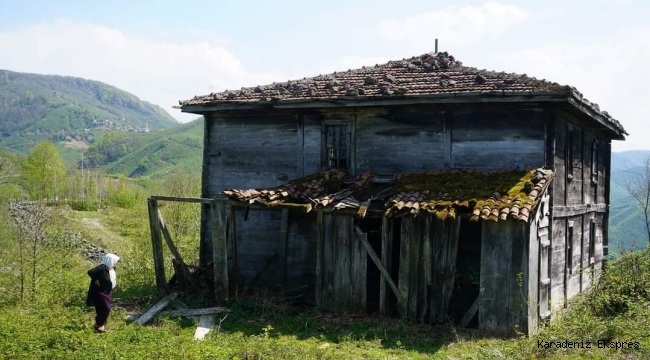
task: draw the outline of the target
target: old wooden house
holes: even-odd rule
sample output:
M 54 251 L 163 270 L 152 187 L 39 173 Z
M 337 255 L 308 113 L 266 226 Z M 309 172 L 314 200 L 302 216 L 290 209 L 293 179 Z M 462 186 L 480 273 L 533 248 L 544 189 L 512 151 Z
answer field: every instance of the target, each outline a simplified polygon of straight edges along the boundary
M 520 75 L 479 70 L 465 66 L 449 54 L 441 52 L 310 78 L 211 94 L 180 102 L 182 111 L 205 116 L 202 197 L 215 202 L 203 205 L 201 259 L 204 264 L 214 260 L 218 295 L 224 300 L 233 286 L 262 286 L 287 292 L 289 296 L 331 311 L 403 316 L 428 324 L 452 321 L 482 329 L 534 333 L 541 322 L 591 284 L 607 256 L 611 140 L 623 140 L 626 133 L 622 125 L 572 87 Z

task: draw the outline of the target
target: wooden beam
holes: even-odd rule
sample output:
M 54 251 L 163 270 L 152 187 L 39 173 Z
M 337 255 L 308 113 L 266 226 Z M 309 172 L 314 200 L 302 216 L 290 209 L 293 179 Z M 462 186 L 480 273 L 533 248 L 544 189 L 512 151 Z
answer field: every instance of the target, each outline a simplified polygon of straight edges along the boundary
M 370 244 L 367 240 L 365 235 L 357 224 L 354 229 L 358 239 L 361 241 L 366 250 L 368 254 L 379 270 L 382 276 L 383 280 L 385 280 L 394 292 L 397 299 L 398 303 L 403 310 L 406 310 L 406 299 L 402 295 L 386 269 L 383 265 Z
M 322 296 L 322 267 L 323 245 L 323 212 L 318 210 L 317 215 L 317 244 L 316 251 L 315 288 L 315 304 L 320 307 L 322 303 L 321 294 Z
M 180 253 L 175 245 L 172 240 L 171 236 L 167 227 L 164 221 L 162 214 L 158 208 L 157 213 L 158 219 L 162 233 L 169 248 L 176 261 L 182 272 L 182 273 L 176 275 L 183 277 L 183 282 L 187 285 L 192 286 L 193 283 L 191 275 Z
M 443 150 L 443 168 L 450 168 L 453 166 L 452 155 L 452 138 L 453 118 L 453 114 L 451 110 L 447 110 L 442 112 L 442 116 L 444 121 L 443 134 L 443 144 L 442 142 Z
M 304 114 L 297 115 L 297 133 L 298 137 L 297 152 L 298 159 L 297 160 L 297 174 L 301 177 L 305 177 L 304 162 L 304 116 Z
M 199 321 L 199 323 L 195 331 L 194 338 L 196 340 L 204 340 L 206 335 L 213 330 L 215 325 L 214 322 L 214 317 L 211 315 L 201 315 Z
M 480 301 L 480 296 L 478 296 L 465 315 L 464 315 L 459 323 L 459 327 L 464 328 L 468 325 L 472 318 L 474 317 L 478 310 Z
M 381 241 L 382 245 L 381 256 L 381 261 L 389 276 L 392 268 L 393 223 L 393 219 L 384 216 L 382 219 L 382 236 Z M 380 283 L 380 294 L 379 313 L 383 316 L 390 316 L 389 301 L 389 295 L 386 290 L 389 285 L 387 280 L 382 276 Z
M 227 256 L 225 220 L 225 206 L 224 202 L 214 201 L 211 203 L 212 215 L 213 264 L 214 276 L 214 295 L 217 303 L 223 303 L 229 299 L 228 279 Z
M 198 203 L 211 204 L 214 200 L 215 199 L 199 198 L 180 197 L 164 196 L 150 196 L 151 199 L 153 199 L 161 201 L 170 201 L 183 202 Z
M 134 321 L 134 323 L 145 324 L 150 320 L 159 312 L 163 309 L 173 300 L 179 295 L 175 292 L 170 294 L 162 299 L 140 317 Z
M 150 198 L 148 201 L 149 218 L 151 235 L 154 266 L 156 281 L 156 285 L 159 292 L 164 293 L 166 289 L 166 283 L 164 266 L 164 262 L 162 242 L 160 235 L 160 225 L 158 217 L 158 205 L 155 199 Z
M 231 244 L 232 250 L 233 270 L 232 279 L 234 283 L 233 286 L 234 295 L 238 294 L 238 259 L 237 244 L 236 221 L 236 207 L 231 205 L 230 210 L 230 224 Z
M 179 317 L 183 316 L 184 317 L 197 316 L 213 314 L 226 312 L 230 312 L 230 309 L 225 307 L 209 307 L 211 308 L 191 309 L 186 309 L 167 311 L 163 311 L 158 314 L 158 316 Z
M 280 278 L 283 288 L 286 283 L 286 278 L 287 258 L 289 237 L 288 236 L 289 210 L 285 208 L 281 212 L 281 220 L 280 237 L 281 241 L 280 258 L 280 268 L 281 274 Z

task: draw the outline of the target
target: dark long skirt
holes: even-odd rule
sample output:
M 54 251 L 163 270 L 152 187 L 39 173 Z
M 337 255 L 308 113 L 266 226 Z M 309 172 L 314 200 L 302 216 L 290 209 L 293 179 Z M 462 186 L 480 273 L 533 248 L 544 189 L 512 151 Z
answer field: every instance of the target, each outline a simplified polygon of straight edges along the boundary
M 110 293 L 108 294 L 99 292 L 94 300 L 94 304 L 96 311 L 96 315 L 95 319 L 96 327 L 100 327 L 105 325 L 111 310 L 111 306 L 112 294 Z

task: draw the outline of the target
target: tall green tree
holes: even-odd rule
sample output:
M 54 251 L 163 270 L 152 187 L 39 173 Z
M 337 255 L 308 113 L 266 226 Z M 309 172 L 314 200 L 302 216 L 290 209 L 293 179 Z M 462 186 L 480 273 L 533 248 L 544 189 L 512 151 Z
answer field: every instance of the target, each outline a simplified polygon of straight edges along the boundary
M 37 144 L 30 152 L 25 161 L 23 168 L 24 183 L 32 199 L 40 200 L 57 197 L 64 184 L 66 171 L 61 155 L 55 145 L 49 141 L 44 141 Z

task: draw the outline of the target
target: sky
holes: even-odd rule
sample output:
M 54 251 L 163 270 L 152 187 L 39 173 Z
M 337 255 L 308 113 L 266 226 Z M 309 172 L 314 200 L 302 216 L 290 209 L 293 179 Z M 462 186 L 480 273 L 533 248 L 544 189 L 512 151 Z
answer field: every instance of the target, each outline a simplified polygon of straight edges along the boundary
M 13 71 L 74 76 L 101 81 L 115 86 L 162 107 L 182 123 L 197 117 L 172 108 L 178 101 L 213 92 L 312 76 L 419 55 L 434 50 L 435 39 L 439 38 L 439 50 L 448 52 L 465 65 L 489 70 L 514 72 L 573 86 L 621 122 L 630 134 L 625 141 L 613 141 L 613 151 L 650 149 L 646 136 L 650 135 L 650 18 L 650 0 L 532 1 L 470 1 L 394 0 L 356 1 L 352 0 L 304 1 L 281 0 L 271 1 L 234 0 L 208 1 L 111 1 L 99 2 L 64 0 L 50 1 L 0 0 L 4 15 L 0 24 L 0 68 Z

